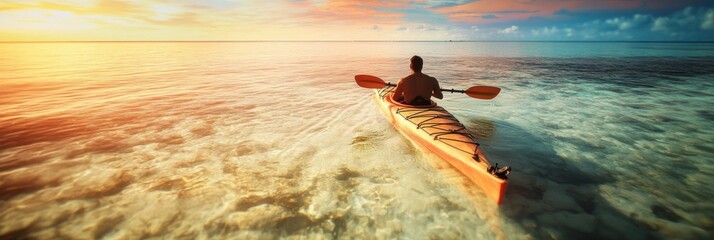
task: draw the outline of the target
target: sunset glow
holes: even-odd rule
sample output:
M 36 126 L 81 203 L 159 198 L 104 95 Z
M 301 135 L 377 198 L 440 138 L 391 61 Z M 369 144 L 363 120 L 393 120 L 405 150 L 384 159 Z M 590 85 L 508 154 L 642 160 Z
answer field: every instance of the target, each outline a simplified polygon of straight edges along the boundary
M 483 0 L 479 1 L 461 0 L 380 1 L 312 0 L 299 1 L 289 0 L 266 1 L 246 0 L 176 1 L 144 0 L 119 1 L 111 0 L 67 0 L 23 1 L 11 0 L 0 3 L 0 41 L 50 41 L 197 40 L 335 40 L 343 41 L 362 40 L 634 40 L 714 40 L 714 2 L 694 0 L 682 1 L 644 0 L 622 1 L 565 0 L 513 1 Z

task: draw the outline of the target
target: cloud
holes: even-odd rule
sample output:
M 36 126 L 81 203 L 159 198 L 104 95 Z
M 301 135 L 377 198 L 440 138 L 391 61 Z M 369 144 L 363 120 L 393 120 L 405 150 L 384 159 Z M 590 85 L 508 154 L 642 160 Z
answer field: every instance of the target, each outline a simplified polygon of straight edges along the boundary
M 486 14 L 488 15 L 484 15 L 480 18 L 487 19 L 493 19 L 498 18 L 496 15 L 492 14 Z
M 655 32 L 675 33 L 689 31 L 694 31 L 698 29 L 703 29 L 705 30 L 714 29 L 714 9 L 711 8 L 706 10 L 701 8 L 697 9 L 690 7 L 688 7 L 680 11 L 674 13 L 668 16 L 659 17 L 654 20 L 650 29 Z
M 569 38 L 574 36 L 575 32 L 573 28 L 560 28 L 553 26 L 549 27 L 547 27 L 532 29 L 530 34 L 534 37 L 542 39 L 545 38 L 556 39 Z
M 519 28 L 517 26 L 513 25 L 512 26 L 507 28 L 498 30 L 497 32 L 501 34 L 512 34 L 517 33 Z
M 87 29 L 94 29 L 99 27 L 98 25 L 89 19 L 77 15 L 71 12 L 67 11 L 44 9 L 20 9 L 16 10 L 12 10 L 0 11 L 0 29 L 13 30 L 52 30 L 56 31 L 61 30 L 67 31 Z
M 560 9 L 553 12 L 554 15 L 567 15 L 571 13 L 568 9 L 562 8 L 564 9 Z
M 571 28 L 566 28 L 562 31 L 564 31 L 566 36 L 568 37 L 572 37 L 574 34 L 574 30 Z
M 420 4 L 422 4 L 427 7 L 430 8 L 439 8 L 457 6 L 476 1 L 479 1 L 477 0 L 427 0 Z
M 182 0 L 169 1 L 163 0 L 38 0 L 34 1 L 4 0 L 0 2 L 0 33 L 5 38 L 14 38 L 18 32 L 25 38 L 42 35 L 48 37 L 61 34 L 73 39 L 90 39 L 129 38 L 122 35 L 147 39 L 196 39 L 200 35 L 203 39 L 250 40 L 287 40 L 296 39 L 315 40 L 328 38 L 338 40 L 372 39 L 376 40 L 437 39 L 442 37 L 466 39 L 512 39 L 530 36 L 539 39 L 566 39 L 619 40 L 633 38 L 641 40 L 714 40 L 714 4 L 696 0 L 667 1 L 663 0 L 578 0 L 574 1 L 558 0 L 539 1 L 529 0 L 510 1 L 494 0 L 366 0 L 362 1 L 344 0 L 221 0 L 200 1 Z M 77 38 L 75 33 L 85 33 Z
M 714 9 L 709 9 L 706 14 L 704 18 L 704 20 L 701 25 L 701 29 L 710 30 L 714 29 Z
M 397 31 L 443 31 L 447 30 L 454 29 L 453 27 L 449 26 L 439 26 L 430 24 L 426 24 L 422 23 L 423 24 L 418 24 L 400 25 L 396 26 L 394 30 Z
M 295 9 L 295 12 L 282 17 L 290 18 L 294 21 L 319 25 L 332 24 L 357 24 L 367 22 L 377 22 L 385 24 L 395 24 L 400 23 L 404 14 L 395 10 L 408 8 L 408 3 L 394 0 L 381 1 L 373 0 L 360 1 L 342 0 L 332 0 L 330 1 L 322 1 L 317 4 L 312 1 L 291 1 L 286 3 L 286 7 Z M 267 13 L 268 16 L 273 16 L 275 13 Z M 262 4 L 270 4 L 268 3 L 259 3 Z
M 62 12 L 66 14 L 71 15 L 75 18 L 98 27 L 110 27 L 114 26 L 123 27 L 135 27 L 139 25 L 146 27 L 150 25 L 198 25 L 210 27 L 211 23 L 202 21 L 203 15 L 209 15 L 199 9 L 189 9 L 192 7 L 180 4 L 166 3 L 150 0 L 143 3 L 132 1 L 102 0 L 77 0 L 73 1 L 40 1 L 32 3 L 18 3 L 6 5 L 0 4 L 0 14 L 10 11 L 25 11 L 37 13 L 46 12 Z M 39 22 L 46 21 L 52 21 L 45 17 L 50 15 L 45 15 L 26 20 Z
M 569 13 L 570 10 L 588 10 L 592 9 L 603 10 L 611 10 L 634 9 L 642 6 L 642 0 L 623 1 L 619 0 L 581 1 L 555 0 L 545 1 L 526 1 L 480 0 L 453 6 L 440 8 L 434 10 L 444 15 L 452 22 L 467 22 L 472 23 L 495 22 L 505 22 L 517 20 L 526 20 L 534 18 L 552 18 L 555 13 L 562 14 Z M 482 18 L 487 14 L 497 14 L 499 18 Z
M 560 21 L 557 26 L 527 28 L 532 37 L 540 39 L 557 39 L 568 38 L 594 40 L 713 40 L 714 32 L 710 31 L 714 29 L 714 8 L 703 8 L 687 7 L 668 14 L 658 16 L 653 13 L 642 12 L 630 15 L 595 19 L 579 23 L 575 22 L 569 23 Z
M 639 28 L 649 22 L 653 17 L 649 15 L 635 14 L 632 18 L 622 17 L 618 17 L 606 20 L 605 23 L 615 27 L 619 30 L 627 30 L 632 29 Z
M 409 7 L 407 2 L 392 0 L 367 0 L 358 2 L 347 0 L 335 0 L 303 1 L 281 0 L 270 1 L 250 0 L 175 1 L 155 0 L 132 1 L 112 0 L 68 0 L 56 1 L 52 0 L 26 1 L 3 0 L 0 4 L 0 12 L 4 10 L 37 9 L 64 11 L 75 15 L 80 18 L 92 20 L 114 18 L 129 19 L 133 22 L 139 21 L 149 25 L 160 27 L 202 26 L 207 28 L 235 26 L 237 22 L 243 25 L 271 25 L 278 24 L 284 27 L 294 27 L 336 25 L 343 24 L 369 26 L 368 22 L 377 22 L 381 24 L 400 24 L 404 14 L 395 10 Z M 110 27 L 113 23 L 97 22 L 105 27 Z
M 585 31 L 608 32 L 610 33 L 605 35 L 616 35 L 628 33 L 634 33 L 643 30 L 648 30 L 654 32 L 668 33 L 694 31 L 698 29 L 707 29 L 707 27 L 714 27 L 714 13 L 714 9 L 708 9 L 688 7 L 679 11 L 663 16 L 656 17 L 649 14 L 635 14 L 630 17 L 616 17 L 603 20 L 599 19 L 583 23 L 579 26 Z
M 638 30 L 643 29 L 651 25 L 655 19 L 653 16 L 644 14 L 635 14 L 630 17 L 622 16 L 624 17 L 616 17 L 603 20 L 598 19 L 580 24 L 580 27 L 587 31 L 593 31 L 604 32 L 608 31 L 613 33 L 623 31 Z
M 435 26 L 427 24 L 420 24 L 413 29 L 417 30 L 428 31 L 432 31 L 441 30 Z
M 668 17 L 661 17 L 656 19 L 655 20 L 651 28 L 652 31 L 657 31 L 664 32 L 669 30 L 670 29 L 666 26 L 669 25 L 669 21 L 670 21 Z
M 557 34 L 562 31 L 555 27 L 549 27 L 551 28 L 545 27 L 541 28 L 543 29 L 535 29 L 531 30 L 531 34 L 535 36 L 544 35 L 548 36 Z

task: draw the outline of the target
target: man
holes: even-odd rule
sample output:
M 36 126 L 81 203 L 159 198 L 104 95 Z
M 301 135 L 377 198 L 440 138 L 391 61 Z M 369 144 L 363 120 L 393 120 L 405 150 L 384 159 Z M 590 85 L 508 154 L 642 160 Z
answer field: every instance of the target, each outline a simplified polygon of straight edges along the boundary
M 441 100 L 443 97 L 439 84 L 436 78 L 426 75 L 421 72 L 423 65 L 423 59 L 416 55 L 411 58 L 410 68 L 414 73 L 400 80 L 392 96 L 392 100 L 411 105 L 430 105 L 431 101 L 430 97 L 433 96 Z

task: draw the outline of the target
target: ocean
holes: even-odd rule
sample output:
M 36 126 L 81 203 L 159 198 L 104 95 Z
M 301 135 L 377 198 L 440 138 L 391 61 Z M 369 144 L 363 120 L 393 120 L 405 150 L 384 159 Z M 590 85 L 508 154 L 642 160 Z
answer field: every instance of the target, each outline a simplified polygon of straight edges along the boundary
M 714 43 L 602 42 L 64 42 L 50 43 L 0 43 L 0 238 L 80 239 L 195 238 L 271 239 L 275 238 L 348 239 L 712 239 L 714 235 L 714 107 Z M 502 92 L 494 100 L 480 100 L 449 92 L 437 103 L 453 113 L 479 140 L 490 161 L 513 167 L 503 205 L 495 205 L 470 180 L 431 153 L 422 150 L 400 135 L 379 111 L 368 90 L 355 85 L 354 74 L 371 74 L 394 83 L 410 73 L 409 59 L 413 54 L 424 57 L 424 72 L 439 79 L 442 87 L 461 89 L 482 85 L 502 87 Z

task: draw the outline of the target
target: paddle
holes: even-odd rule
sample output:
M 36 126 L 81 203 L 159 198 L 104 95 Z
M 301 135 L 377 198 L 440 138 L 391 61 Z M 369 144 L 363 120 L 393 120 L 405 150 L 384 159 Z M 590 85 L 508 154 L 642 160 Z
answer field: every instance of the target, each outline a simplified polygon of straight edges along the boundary
M 454 93 L 464 93 L 473 98 L 482 99 L 493 99 L 500 93 L 501 89 L 497 87 L 489 86 L 474 86 L 465 90 L 441 89 L 443 91 Z M 396 84 L 386 83 L 378 77 L 370 75 L 356 75 L 355 80 L 358 85 L 364 88 L 368 88 L 375 89 L 382 88 L 386 86 L 396 86 Z

